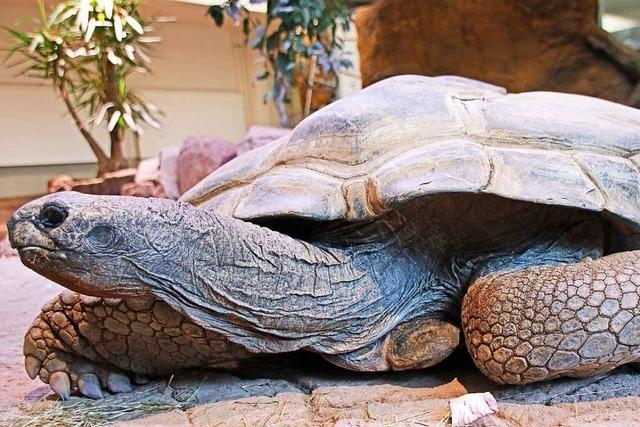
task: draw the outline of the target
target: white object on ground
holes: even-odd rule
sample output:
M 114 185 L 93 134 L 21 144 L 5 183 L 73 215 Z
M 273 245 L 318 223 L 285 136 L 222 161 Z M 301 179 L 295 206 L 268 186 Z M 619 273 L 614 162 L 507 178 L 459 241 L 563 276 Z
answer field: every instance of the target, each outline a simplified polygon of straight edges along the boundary
M 468 425 L 485 416 L 494 413 L 498 410 L 498 405 L 496 400 L 490 392 L 483 393 L 469 393 L 454 399 L 449 402 L 451 414 L 452 426 L 455 427 Z

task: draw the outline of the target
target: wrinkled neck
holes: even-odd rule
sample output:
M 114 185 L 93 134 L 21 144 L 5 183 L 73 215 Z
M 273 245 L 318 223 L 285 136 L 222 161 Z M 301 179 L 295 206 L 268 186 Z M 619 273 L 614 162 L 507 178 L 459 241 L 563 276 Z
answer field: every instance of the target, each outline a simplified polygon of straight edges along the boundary
M 366 322 L 372 333 L 385 330 L 388 312 L 379 301 L 384 298 L 376 283 L 354 264 L 351 256 L 344 250 L 322 248 L 263 227 L 221 215 L 195 209 L 185 219 L 177 236 L 179 240 L 168 255 L 163 256 L 164 263 L 153 263 L 156 267 L 151 273 L 143 270 L 140 279 L 150 284 L 157 296 L 204 326 L 225 334 L 233 341 L 255 351 L 279 352 L 308 347 L 333 351 L 343 348 L 347 351 L 362 345 L 362 329 L 353 328 L 353 322 Z

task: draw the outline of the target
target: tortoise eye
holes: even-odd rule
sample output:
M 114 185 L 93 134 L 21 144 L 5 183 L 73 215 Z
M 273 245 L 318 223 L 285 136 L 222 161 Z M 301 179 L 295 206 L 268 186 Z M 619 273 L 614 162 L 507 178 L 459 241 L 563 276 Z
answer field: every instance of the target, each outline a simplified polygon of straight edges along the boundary
M 115 232 L 110 226 L 100 225 L 95 227 L 87 233 L 87 238 L 89 245 L 97 249 L 107 249 L 115 245 L 117 241 L 117 237 Z
M 55 205 L 48 205 L 43 207 L 39 215 L 41 223 L 48 228 L 54 228 L 59 227 L 63 223 L 67 216 L 67 211 L 62 207 Z

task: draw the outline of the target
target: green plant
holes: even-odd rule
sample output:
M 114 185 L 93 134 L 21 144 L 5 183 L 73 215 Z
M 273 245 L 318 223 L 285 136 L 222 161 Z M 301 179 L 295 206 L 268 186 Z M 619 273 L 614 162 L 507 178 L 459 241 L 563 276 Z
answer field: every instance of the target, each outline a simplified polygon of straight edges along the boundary
M 148 37 L 147 21 L 139 13 L 139 0 L 69 0 L 60 4 L 47 16 L 43 0 L 38 0 L 40 14 L 39 25 L 31 32 L 22 32 L 12 28 L 3 27 L 15 39 L 15 45 L 9 50 L 6 60 L 18 55 L 23 58 L 9 66 L 21 66 L 19 74 L 49 80 L 64 102 L 74 122 L 96 156 L 99 175 L 126 167 L 122 146 L 128 132 L 137 140 L 142 131 L 142 122 L 158 128 L 158 109 L 146 102 L 127 85 L 127 80 L 133 72 L 148 73 L 150 61 L 146 44 L 159 41 L 158 37 Z M 92 133 L 94 128 L 101 125 L 106 126 L 110 139 L 110 153 L 106 153 Z M 86 121 L 80 116 L 85 113 Z
M 345 0 L 250 0 L 251 3 L 267 3 L 266 22 L 260 22 L 241 4 L 240 0 L 225 0 L 222 4 L 209 6 L 208 13 L 219 27 L 223 24 L 225 14 L 242 27 L 247 41 L 260 55 L 264 62 L 264 70 L 255 75 L 258 80 L 273 77 L 273 87 L 265 96 L 265 102 L 271 99 L 275 102 L 282 126 L 287 126 L 288 118 L 284 104 L 289 102 L 291 89 L 295 82 L 294 72 L 307 77 L 309 91 L 313 86 L 317 68 L 325 75 L 336 74 L 339 69 L 351 67 L 351 62 L 342 56 L 343 41 L 337 35 L 337 29 L 348 31 L 352 21 L 351 12 Z M 307 104 L 311 101 L 308 93 Z

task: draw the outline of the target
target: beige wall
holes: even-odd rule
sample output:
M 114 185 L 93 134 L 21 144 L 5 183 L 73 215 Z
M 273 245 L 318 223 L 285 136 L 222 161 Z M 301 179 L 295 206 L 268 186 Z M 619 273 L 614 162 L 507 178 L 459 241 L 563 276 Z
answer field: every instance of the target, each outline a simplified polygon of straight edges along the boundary
M 143 157 L 155 155 L 162 147 L 180 144 L 187 135 L 201 133 L 212 134 L 235 141 L 241 137 L 250 124 L 276 124 L 277 118 L 271 105 L 264 106 L 261 101 L 264 88 L 254 84 L 254 55 L 243 43 L 243 37 L 238 28 L 229 23 L 219 30 L 205 14 L 205 7 L 164 0 L 146 0 L 145 9 L 148 14 L 177 17 L 177 22 L 155 25 L 164 42 L 157 45 L 152 65 L 153 75 L 135 78 L 134 85 L 141 93 L 166 113 L 161 130 L 148 129 L 142 139 Z M 59 172 L 79 176 L 91 176 L 94 172 L 92 154 L 65 112 L 62 102 L 57 99 L 49 85 L 37 80 L 15 76 L 16 70 L 0 66 L 0 198 L 44 192 L 48 177 Z M 0 25 L 13 26 L 23 18 L 37 16 L 33 0 L 1 0 Z M 7 46 L 8 37 L 3 34 L 0 38 L 0 46 Z M 105 130 L 95 131 L 106 137 Z

